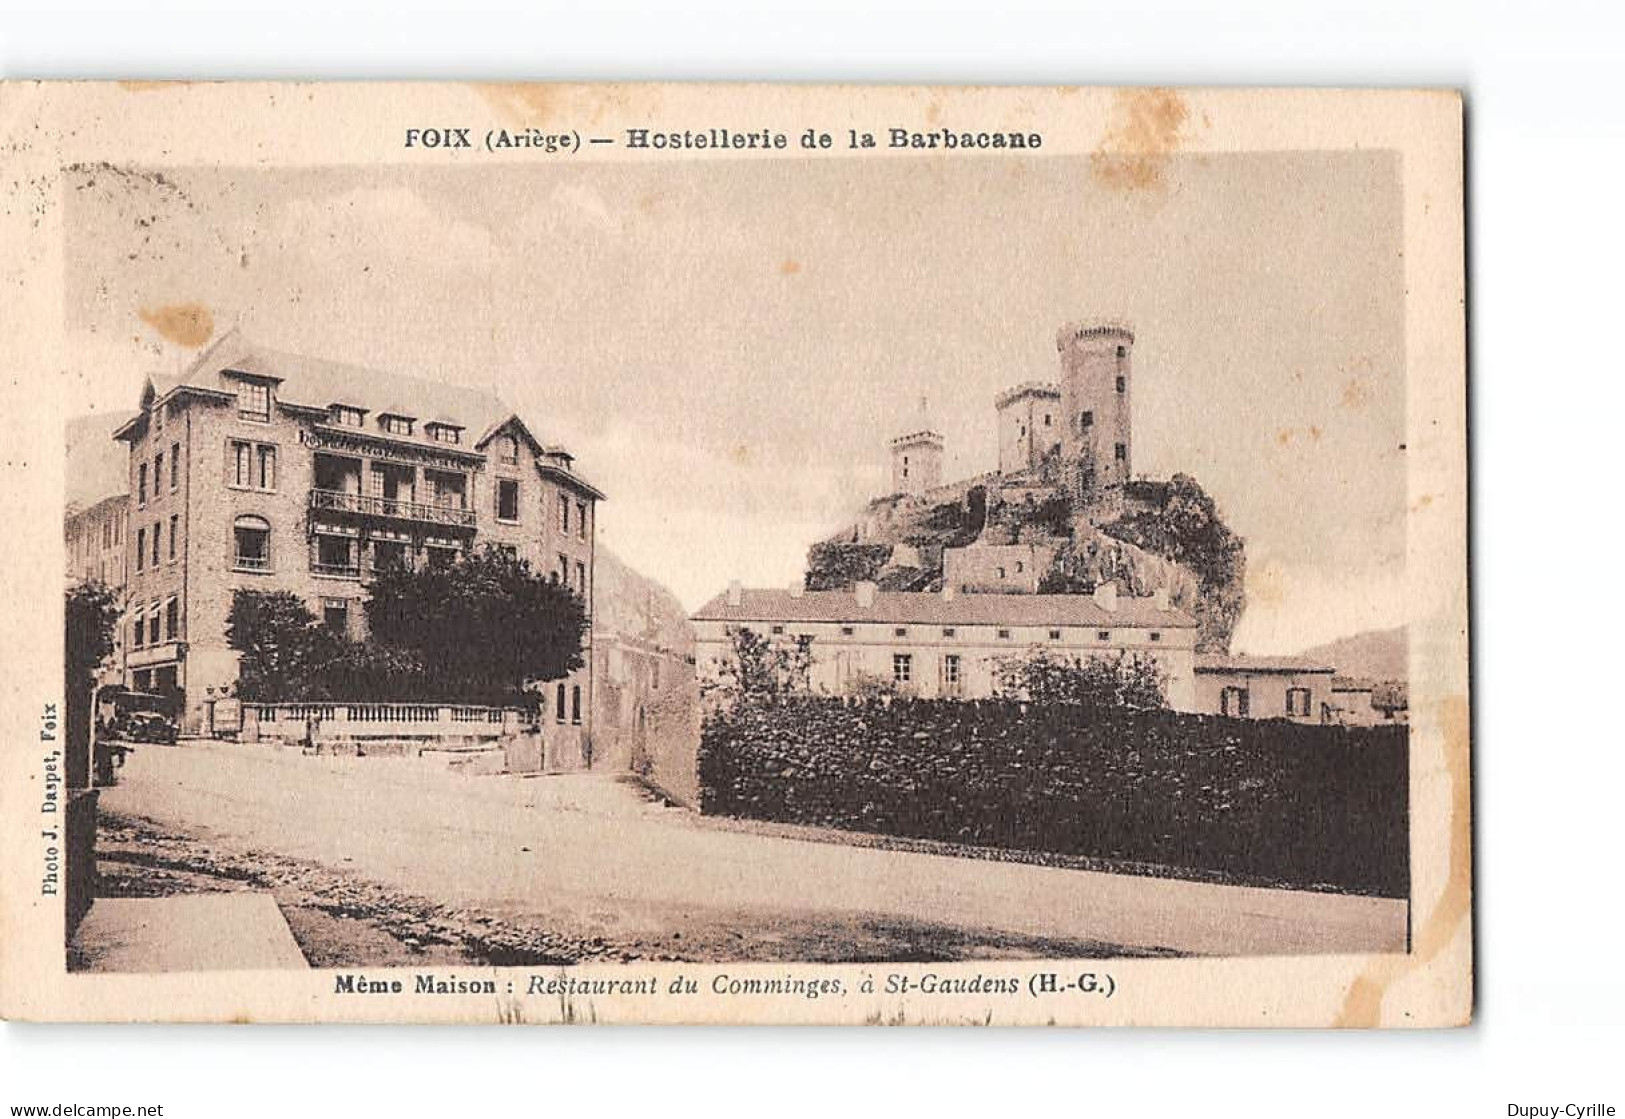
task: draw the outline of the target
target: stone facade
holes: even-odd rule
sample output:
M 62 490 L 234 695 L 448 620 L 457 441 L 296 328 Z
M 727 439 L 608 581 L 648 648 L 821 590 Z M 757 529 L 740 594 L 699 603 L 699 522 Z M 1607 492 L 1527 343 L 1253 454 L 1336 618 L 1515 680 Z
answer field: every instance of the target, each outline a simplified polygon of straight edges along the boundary
M 238 657 L 226 645 L 225 626 L 235 589 L 293 591 L 315 614 L 354 639 L 364 636 L 366 583 L 383 563 L 432 564 L 486 542 L 505 546 L 591 602 L 596 489 L 575 473 L 568 452 L 539 443 L 519 418 L 493 397 L 440 384 L 266 351 L 228 334 L 178 380 L 147 383 L 138 416 L 116 434 L 129 445 L 129 617 L 125 623 L 127 681 L 135 687 L 181 694 L 186 732 L 208 733 L 214 700 L 234 693 Z M 549 687 L 545 726 L 581 754 L 591 711 L 591 673 L 590 666 Z
M 934 431 L 924 430 L 905 435 L 892 440 L 890 445 L 892 462 L 892 488 L 894 493 L 917 495 L 941 486 L 944 443 L 943 437 Z
M 1067 470 L 1067 484 L 1077 506 L 1085 509 L 1098 502 L 1121 501 L 1122 488 L 1132 479 L 1132 425 L 1131 421 L 1133 332 L 1127 325 L 1107 320 L 1094 320 L 1065 324 L 1058 332 L 1057 343 L 1062 369 L 1062 407 L 1066 420 L 1061 446 Z
M 943 550 L 944 585 L 962 592 L 981 593 L 1014 593 L 1037 594 L 1041 580 L 1053 565 L 1058 549 L 1053 545 L 1034 543 L 989 544 L 979 542 L 962 548 L 947 548 Z
M 1196 712 L 1250 719 L 1286 719 L 1300 723 L 1339 722 L 1331 713 L 1335 705 L 1332 692 L 1333 668 L 1297 657 L 1202 656 L 1196 659 Z
M 1064 423 L 1060 389 L 1053 384 L 1031 382 L 1016 386 L 999 394 L 995 401 L 999 447 L 999 470 L 1001 474 L 1013 474 L 1037 470 L 1042 462 L 1060 445 Z
M 70 511 L 63 520 L 67 578 L 70 583 L 99 582 L 121 596 L 126 583 L 126 540 L 129 494 L 118 493 L 107 497 L 86 508 Z M 113 650 L 97 677 L 97 686 L 123 683 L 124 643 L 129 627 L 122 624 L 113 633 Z
M 1195 621 L 1157 596 L 1142 599 L 1120 598 L 1111 584 L 1092 595 L 1002 595 L 881 591 L 866 582 L 847 592 L 731 588 L 695 613 L 697 672 L 714 679 L 741 626 L 788 647 L 799 638 L 811 639 L 811 686 L 815 693 L 848 695 L 878 683 L 916 697 L 986 698 L 996 692 L 998 659 L 1040 651 L 1069 658 L 1138 655 L 1155 660 L 1167 676 L 1167 699 L 1177 711 L 1195 709 Z

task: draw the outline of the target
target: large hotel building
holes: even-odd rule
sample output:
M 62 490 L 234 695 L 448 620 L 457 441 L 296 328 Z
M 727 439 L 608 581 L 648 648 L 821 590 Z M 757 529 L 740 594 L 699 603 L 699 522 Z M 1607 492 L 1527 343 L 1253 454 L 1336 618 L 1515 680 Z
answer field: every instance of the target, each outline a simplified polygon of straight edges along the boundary
M 329 626 L 354 638 L 364 635 L 366 585 L 384 564 L 432 565 L 487 542 L 511 550 L 591 603 L 597 489 L 576 473 L 568 451 L 543 442 L 495 396 L 466 388 L 263 349 L 232 332 L 213 344 L 180 377 L 148 379 L 137 416 L 114 433 L 129 446 L 129 498 L 124 536 L 127 607 L 122 638 L 127 684 L 183 697 L 183 730 L 207 734 L 215 700 L 234 694 L 238 660 L 225 641 L 227 617 L 235 589 L 293 591 Z M 549 687 L 544 713 L 548 724 L 580 744 L 591 716 L 591 650 L 587 667 Z

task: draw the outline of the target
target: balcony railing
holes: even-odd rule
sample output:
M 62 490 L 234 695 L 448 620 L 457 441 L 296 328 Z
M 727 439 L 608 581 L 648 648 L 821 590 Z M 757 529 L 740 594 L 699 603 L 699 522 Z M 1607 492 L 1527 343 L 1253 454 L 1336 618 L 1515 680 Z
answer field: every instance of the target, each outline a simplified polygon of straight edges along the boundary
M 374 495 L 350 493 L 323 489 L 311 489 L 308 507 L 316 511 L 353 513 L 393 519 L 463 527 L 476 527 L 476 514 L 474 510 L 456 506 L 432 504 Z

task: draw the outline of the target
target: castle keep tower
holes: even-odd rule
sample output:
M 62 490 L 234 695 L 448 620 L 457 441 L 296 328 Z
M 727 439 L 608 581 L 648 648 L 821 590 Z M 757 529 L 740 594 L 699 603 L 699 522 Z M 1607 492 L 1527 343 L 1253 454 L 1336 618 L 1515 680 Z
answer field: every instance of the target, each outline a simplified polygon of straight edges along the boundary
M 1036 469 L 1048 453 L 1060 443 L 1065 424 L 1060 388 L 1054 384 L 1029 382 L 1007 389 L 995 398 L 999 444 L 999 473 L 1012 474 Z
M 919 400 L 918 428 L 914 431 L 890 440 L 892 467 L 892 492 L 913 495 L 938 487 L 942 481 L 942 462 L 945 443 L 943 436 L 932 429 L 929 419 L 926 399 L 923 395 Z
M 892 463 L 892 492 L 915 495 L 941 485 L 944 438 L 934 431 L 923 430 L 894 438 L 890 443 Z
M 1067 469 L 1067 485 L 1079 507 L 1092 508 L 1121 499 L 1123 486 L 1132 476 L 1131 390 L 1134 335 L 1129 325 L 1115 320 L 1096 319 L 1069 323 L 1061 327 L 1056 338 L 1061 365 L 1061 405 L 1065 420 L 1061 443 Z

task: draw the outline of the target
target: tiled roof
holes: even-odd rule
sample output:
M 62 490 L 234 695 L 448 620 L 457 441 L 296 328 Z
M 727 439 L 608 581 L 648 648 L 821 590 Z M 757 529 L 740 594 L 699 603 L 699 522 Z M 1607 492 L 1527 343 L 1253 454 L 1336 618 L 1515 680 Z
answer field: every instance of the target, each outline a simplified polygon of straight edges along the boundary
M 226 375 L 233 371 L 278 380 L 276 394 L 279 404 L 325 410 L 336 403 L 366 409 L 374 416 L 390 414 L 414 417 L 433 417 L 435 422 L 461 427 L 471 433 L 470 448 L 478 447 L 516 413 L 496 395 L 479 389 L 274 350 L 252 342 L 234 330 L 223 335 L 202 352 L 187 371 L 178 377 L 150 377 L 155 396 L 161 398 L 177 387 L 235 394 L 237 388 Z M 430 439 L 423 423 L 411 436 L 390 435 L 391 440 L 418 443 L 442 452 L 448 446 Z M 597 494 L 584 479 L 578 479 L 586 488 Z
M 1203 655 L 1196 658 L 1196 671 L 1211 673 L 1333 673 L 1332 667 L 1308 658 L 1285 656 L 1272 657 L 1239 655 L 1235 656 L 1217 655 Z
M 806 591 L 797 596 L 783 588 L 743 589 L 740 606 L 730 606 L 726 592 L 709 601 L 692 616 L 696 620 L 788 622 L 874 622 L 892 624 L 1121 627 L 1195 627 L 1195 620 L 1180 610 L 1157 608 L 1151 598 L 1118 597 L 1116 609 L 1108 612 L 1087 595 L 957 594 L 948 599 L 939 593 L 876 591 L 872 606 L 861 606 L 854 591 Z

